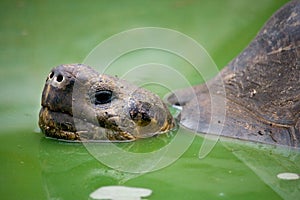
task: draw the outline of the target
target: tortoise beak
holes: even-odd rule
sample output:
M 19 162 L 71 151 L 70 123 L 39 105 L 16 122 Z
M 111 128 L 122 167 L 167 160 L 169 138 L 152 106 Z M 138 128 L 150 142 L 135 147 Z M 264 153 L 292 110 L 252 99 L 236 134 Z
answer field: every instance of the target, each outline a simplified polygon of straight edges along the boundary
M 47 107 L 49 110 L 59 112 L 67 113 L 71 115 L 72 115 L 72 94 L 74 82 L 75 82 L 74 69 L 70 67 L 61 66 L 52 70 L 48 76 L 43 90 L 41 103 L 42 107 Z

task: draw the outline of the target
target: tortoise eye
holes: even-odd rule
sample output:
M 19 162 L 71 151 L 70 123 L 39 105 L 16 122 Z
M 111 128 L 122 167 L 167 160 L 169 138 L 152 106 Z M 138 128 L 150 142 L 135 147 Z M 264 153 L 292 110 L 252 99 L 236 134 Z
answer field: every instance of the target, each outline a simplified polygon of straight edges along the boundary
M 95 94 L 95 103 L 96 105 L 101 104 L 103 104 L 110 103 L 112 99 L 113 95 L 112 91 L 108 90 L 99 90 L 101 91 L 97 91 Z

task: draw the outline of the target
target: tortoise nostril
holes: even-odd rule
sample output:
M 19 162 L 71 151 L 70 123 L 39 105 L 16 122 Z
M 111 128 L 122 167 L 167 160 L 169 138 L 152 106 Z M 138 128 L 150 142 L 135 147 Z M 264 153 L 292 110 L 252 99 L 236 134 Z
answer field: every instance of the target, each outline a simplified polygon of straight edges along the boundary
M 54 75 L 54 74 L 53 70 L 49 75 L 49 79 L 52 79 Z
M 56 77 L 56 81 L 58 82 L 62 82 L 64 77 L 60 74 Z

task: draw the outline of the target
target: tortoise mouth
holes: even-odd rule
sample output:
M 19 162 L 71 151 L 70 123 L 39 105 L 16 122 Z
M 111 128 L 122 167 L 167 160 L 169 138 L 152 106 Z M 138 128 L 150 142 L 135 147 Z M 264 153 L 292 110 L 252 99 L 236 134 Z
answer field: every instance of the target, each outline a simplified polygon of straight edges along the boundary
M 74 120 L 73 116 L 69 113 L 65 113 L 60 111 L 54 111 L 50 109 L 46 106 L 43 106 L 40 111 L 39 116 L 39 125 L 43 133 L 48 137 L 67 140 L 80 140 L 79 134 L 77 132 L 75 128 Z
M 40 111 L 39 116 L 39 125 L 42 131 L 46 136 L 46 137 L 59 139 L 60 140 L 69 141 L 88 142 L 92 141 L 103 142 L 113 141 L 122 142 L 127 142 L 132 141 L 136 139 L 134 136 L 129 133 L 105 128 L 93 123 L 86 120 L 75 117 L 69 113 L 56 110 L 54 111 L 47 106 L 43 106 Z

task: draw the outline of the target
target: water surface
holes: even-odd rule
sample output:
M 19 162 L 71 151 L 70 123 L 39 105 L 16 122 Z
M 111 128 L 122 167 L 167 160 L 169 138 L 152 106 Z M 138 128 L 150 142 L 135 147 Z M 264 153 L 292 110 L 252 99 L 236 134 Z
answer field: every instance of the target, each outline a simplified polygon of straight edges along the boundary
M 204 138 L 197 136 L 184 154 L 172 164 L 159 170 L 143 174 L 136 174 L 117 171 L 98 161 L 83 144 L 62 142 L 45 138 L 39 131 L 37 124 L 41 93 L 45 79 L 51 67 L 64 63 L 82 62 L 86 56 L 97 44 L 113 34 L 136 27 L 153 26 L 174 29 L 188 35 L 204 46 L 211 55 L 220 69 L 246 46 L 269 16 L 286 1 L 271 2 L 267 0 L 254 2 L 243 2 L 231 0 L 221 2 L 201 1 L 163 1 L 159 2 L 145 1 L 132 1 L 125 3 L 106 1 L 63 1 L 45 1 L 41 2 L 15 1 L 1 1 L 0 36 L 0 86 L 1 90 L 0 101 L 0 138 L 2 142 L 0 149 L 0 176 L 1 180 L 0 195 L 5 199 L 88 199 L 90 194 L 101 186 L 120 185 L 152 189 L 153 194 L 147 199 L 294 199 L 299 196 L 300 180 L 289 181 L 277 179 L 277 174 L 284 172 L 300 173 L 299 151 L 289 149 L 221 139 L 205 159 L 198 159 L 198 153 Z M 141 153 L 160 148 L 166 144 L 162 137 L 137 142 L 135 145 L 121 143 L 119 146 L 129 152 Z M 187 71 L 191 83 L 196 84 L 200 82 L 192 73 Z M 179 66 L 181 61 L 171 60 Z M 121 61 L 116 65 L 122 65 Z

